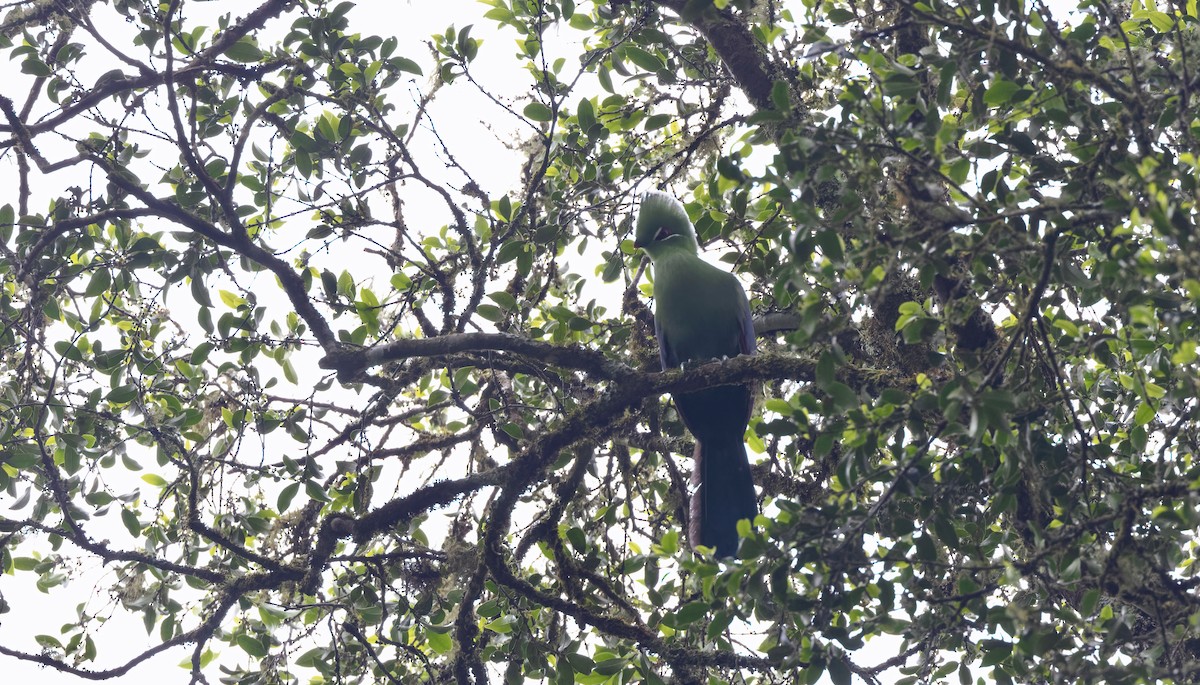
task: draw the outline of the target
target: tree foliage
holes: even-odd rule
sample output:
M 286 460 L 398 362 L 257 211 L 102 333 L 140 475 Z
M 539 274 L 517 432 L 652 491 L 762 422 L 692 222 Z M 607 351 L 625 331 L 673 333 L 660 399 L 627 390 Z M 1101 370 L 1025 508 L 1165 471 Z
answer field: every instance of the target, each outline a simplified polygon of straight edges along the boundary
M 55 610 L 93 566 L 108 570 L 55 634 L 6 636 L 0 654 L 92 679 L 118 678 L 160 651 L 177 650 L 194 682 L 811 682 L 1186 683 L 1200 678 L 1200 602 L 1197 598 L 1197 355 L 1200 44 L 1196 2 L 907 1 L 486 0 L 472 26 L 459 19 L 424 44 L 399 41 L 350 2 L 263 0 L 255 8 L 233 3 L 43 0 L 18 4 L 0 23 L 0 45 L 10 59 L 0 103 L 0 167 L 9 188 L 0 210 L 0 480 L 8 504 L 0 525 L 0 611 Z M 763 355 L 659 374 L 645 265 L 628 240 L 637 193 L 665 187 L 683 199 L 709 252 L 746 280 L 758 317 Z M 734 561 L 693 554 L 684 538 L 688 437 L 669 404 L 669 391 L 760 380 L 764 396 L 747 436 L 764 507 Z M 437 103 L 465 91 L 487 99 L 477 118 L 517 127 L 515 174 L 497 184 Z M 107 659 L 108 621 L 128 614 L 144 621 L 146 649 L 128 660 Z M 514 51 L 516 68 L 501 82 L 480 75 Z

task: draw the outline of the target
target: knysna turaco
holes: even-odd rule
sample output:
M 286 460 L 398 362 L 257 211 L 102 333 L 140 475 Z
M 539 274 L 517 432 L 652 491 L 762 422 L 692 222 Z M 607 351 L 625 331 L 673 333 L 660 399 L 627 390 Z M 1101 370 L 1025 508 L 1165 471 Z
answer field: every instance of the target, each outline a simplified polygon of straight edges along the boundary
M 757 353 L 752 317 L 745 290 L 735 276 L 700 259 L 696 233 L 682 204 L 667 194 L 652 191 L 643 197 L 637 220 L 635 246 L 644 249 L 654 265 L 655 326 L 663 370 L 688 364 Z M 749 385 L 729 385 L 672 395 L 677 409 L 695 439 L 689 536 L 692 544 L 714 547 L 718 556 L 734 556 L 738 546 L 737 521 L 756 517 L 757 501 L 743 439 L 753 408 L 753 388 Z

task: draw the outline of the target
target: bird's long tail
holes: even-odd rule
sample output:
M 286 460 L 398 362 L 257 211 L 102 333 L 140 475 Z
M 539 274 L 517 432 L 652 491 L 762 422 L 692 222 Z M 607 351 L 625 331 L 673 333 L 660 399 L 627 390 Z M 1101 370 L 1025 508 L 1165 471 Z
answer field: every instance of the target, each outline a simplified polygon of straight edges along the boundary
M 757 501 L 747 455 L 741 435 L 735 433 L 725 437 L 710 436 L 708 440 L 696 443 L 690 509 L 689 537 L 693 546 L 702 545 L 715 548 L 718 557 L 734 556 L 738 547 L 737 521 L 743 518 L 753 520 L 758 512 Z

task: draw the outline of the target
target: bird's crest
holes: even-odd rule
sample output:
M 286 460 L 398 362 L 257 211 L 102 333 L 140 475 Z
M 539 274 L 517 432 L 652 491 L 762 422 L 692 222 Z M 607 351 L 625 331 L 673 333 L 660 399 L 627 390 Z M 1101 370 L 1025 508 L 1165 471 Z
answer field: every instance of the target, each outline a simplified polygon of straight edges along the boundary
M 683 205 L 671 195 L 656 191 L 649 191 L 643 195 L 639 209 L 635 239 L 638 245 L 645 246 L 671 235 L 680 235 L 690 239 L 692 243 L 696 242 L 694 229 Z

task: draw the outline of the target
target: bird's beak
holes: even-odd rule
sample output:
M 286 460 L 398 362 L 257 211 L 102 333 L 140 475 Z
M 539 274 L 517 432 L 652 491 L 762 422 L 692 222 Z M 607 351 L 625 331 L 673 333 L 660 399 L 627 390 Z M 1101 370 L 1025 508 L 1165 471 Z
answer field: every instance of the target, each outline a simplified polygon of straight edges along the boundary
M 644 248 L 644 244 L 640 241 L 639 240 L 635 240 L 632 246 L 636 249 L 640 249 Z

